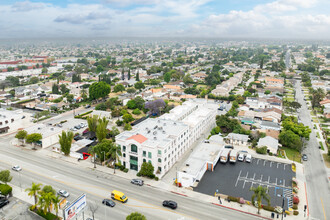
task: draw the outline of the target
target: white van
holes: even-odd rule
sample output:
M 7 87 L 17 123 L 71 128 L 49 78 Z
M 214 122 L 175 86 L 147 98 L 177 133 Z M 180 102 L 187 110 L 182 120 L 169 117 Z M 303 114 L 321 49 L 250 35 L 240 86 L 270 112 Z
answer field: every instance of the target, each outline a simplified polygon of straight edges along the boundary
M 250 163 L 252 160 L 252 158 L 251 154 L 247 154 L 245 160 L 245 161 Z
M 238 152 L 235 150 L 231 150 L 230 155 L 229 161 L 232 163 L 235 163 L 237 160 Z
M 242 153 L 240 153 L 238 157 L 238 161 L 244 161 L 245 155 Z

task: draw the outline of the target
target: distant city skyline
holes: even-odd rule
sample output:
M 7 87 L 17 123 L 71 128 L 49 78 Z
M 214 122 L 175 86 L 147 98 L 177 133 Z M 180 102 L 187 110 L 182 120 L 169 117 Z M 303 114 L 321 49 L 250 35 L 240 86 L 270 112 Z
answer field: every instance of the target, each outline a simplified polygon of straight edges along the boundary
M 237 38 L 284 38 L 329 39 L 330 33 L 330 2 L 326 0 L 235 0 L 228 1 L 222 0 L 93 0 L 73 0 L 65 1 L 61 0 L 17 1 L 0 0 L 0 38 L 72 37 L 199 37 L 226 38 L 230 37 Z

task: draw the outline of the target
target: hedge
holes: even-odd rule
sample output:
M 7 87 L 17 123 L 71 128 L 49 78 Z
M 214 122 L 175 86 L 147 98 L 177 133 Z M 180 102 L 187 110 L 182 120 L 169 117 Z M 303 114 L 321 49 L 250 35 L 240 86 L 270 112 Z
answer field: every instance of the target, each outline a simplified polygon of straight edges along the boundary
M 78 115 L 76 116 L 73 117 L 75 118 L 82 118 L 84 116 L 89 114 L 93 112 L 93 110 L 89 111 Z
M 30 210 L 34 212 L 40 216 L 46 219 L 47 220 L 59 220 L 61 219 L 52 213 L 48 212 L 45 214 L 42 210 L 36 209 L 32 209 L 33 205 L 32 207 L 31 205 Z
M 234 202 L 238 202 L 239 204 L 240 198 L 236 197 L 228 196 L 227 199 Z
M 293 204 L 293 207 L 291 207 L 295 210 L 299 209 L 298 208 L 298 205 L 297 204 Z
M 262 146 L 264 147 L 257 147 L 256 149 L 256 153 L 261 154 L 267 154 L 267 146 Z
M 299 213 L 299 211 L 295 210 L 293 211 L 293 215 L 298 215 Z
M 12 187 L 8 185 L 4 184 L 1 184 L 0 186 L 0 190 L 1 194 L 6 196 L 7 195 L 11 193 L 12 191 Z
M 24 100 L 14 103 L 17 104 L 22 104 L 32 101 L 36 100 L 34 99 L 27 99 L 29 100 Z
M 263 209 L 268 211 L 273 212 L 275 211 L 275 208 L 271 206 L 263 205 L 262 207 Z

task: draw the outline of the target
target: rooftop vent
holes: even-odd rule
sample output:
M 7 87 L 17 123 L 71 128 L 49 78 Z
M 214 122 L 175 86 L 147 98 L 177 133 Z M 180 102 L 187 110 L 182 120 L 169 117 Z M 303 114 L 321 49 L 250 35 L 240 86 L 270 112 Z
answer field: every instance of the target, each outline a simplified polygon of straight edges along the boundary
M 49 128 L 53 131 L 55 129 L 53 128 Z
M 40 126 L 39 128 L 38 126 L 38 130 L 41 130 Z
M 155 129 L 157 129 L 158 128 L 157 124 L 154 128 Z
M 157 133 L 157 131 L 155 131 L 154 130 L 153 135 L 156 135 Z
M 155 135 L 154 140 L 157 140 L 157 137 Z
M 174 125 L 176 125 L 176 122 L 174 122 Z
M 166 126 L 166 123 L 165 123 L 162 125 Z
M 151 131 L 149 129 L 147 133 L 150 133 Z
M 164 129 L 162 133 L 165 134 L 166 133 Z
M 189 167 L 189 164 L 187 164 L 185 165 Z

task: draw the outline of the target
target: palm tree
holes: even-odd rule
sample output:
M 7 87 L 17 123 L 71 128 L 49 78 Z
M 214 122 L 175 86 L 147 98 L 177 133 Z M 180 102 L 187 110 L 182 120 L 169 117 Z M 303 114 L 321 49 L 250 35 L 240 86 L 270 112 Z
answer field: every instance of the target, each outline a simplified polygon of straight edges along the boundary
M 109 154 L 112 159 L 114 159 L 115 163 L 114 164 L 114 175 L 115 173 L 115 169 L 117 158 L 119 161 L 119 156 L 123 155 L 121 153 L 121 147 L 119 145 L 113 144 L 110 149 Z
M 52 203 L 53 203 L 56 214 L 56 216 L 58 216 L 59 204 L 61 200 L 62 199 L 58 196 L 53 195 L 52 199 Z
M 33 195 L 35 203 L 35 208 L 38 202 L 38 193 L 39 193 L 41 189 L 41 185 L 43 184 L 37 184 L 33 182 L 32 181 L 32 185 L 31 188 L 26 188 L 28 189 L 24 190 L 29 192 L 28 195 L 32 197 Z
M 265 188 L 260 185 L 257 188 L 253 187 L 249 188 L 251 189 L 249 190 L 254 192 L 251 199 L 252 201 L 253 206 L 255 202 L 255 198 L 257 198 L 257 202 L 258 214 L 260 214 L 261 205 L 262 199 L 266 200 L 268 204 L 269 207 L 270 203 L 270 197 L 267 193 L 267 188 Z
M 48 192 L 48 193 L 41 191 L 40 193 L 40 197 L 39 201 L 40 209 L 43 210 L 44 213 L 50 212 L 50 207 L 52 203 L 52 199 L 54 195 L 52 192 Z

